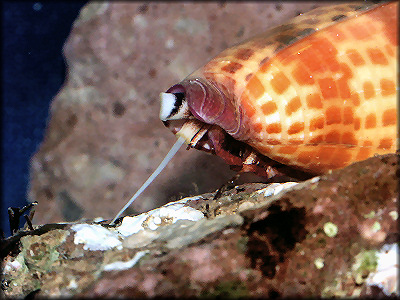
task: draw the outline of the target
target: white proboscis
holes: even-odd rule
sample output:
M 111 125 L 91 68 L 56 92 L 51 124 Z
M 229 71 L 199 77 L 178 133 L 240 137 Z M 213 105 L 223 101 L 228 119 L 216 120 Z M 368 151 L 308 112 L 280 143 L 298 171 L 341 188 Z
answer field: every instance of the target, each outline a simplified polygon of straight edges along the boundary
M 179 137 L 177 141 L 175 143 L 162 161 L 156 169 L 139 189 L 126 204 L 118 213 L 114 218 L 110 224 L 114 224 L 115 220 L 119 218 L 119 217 L 133 202 L 152 182 L 161 172 L 180 148 L 185 142 L 185 138 Z

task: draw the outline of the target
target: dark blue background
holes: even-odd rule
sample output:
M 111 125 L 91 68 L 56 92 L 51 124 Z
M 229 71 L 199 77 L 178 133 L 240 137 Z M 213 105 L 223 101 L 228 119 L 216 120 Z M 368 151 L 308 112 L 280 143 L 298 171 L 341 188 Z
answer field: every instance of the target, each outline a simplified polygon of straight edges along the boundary
M 8 206 L 21 207 L 26 204 L 27 191 L 29 176 L 29 164 L 31 156 L 35 153 L 43 138 L 48 116 L 49 104 L 60 88 L 65 78 L 65 64 L 62 54 L 62 47 L 68 36 L 73 22 L 86 1 L 59 2 L 55 1 L 34 2 L 22 1 L 2 2 L 2 111 L 2 172 L 1 176 L 2 182 L 1 228 L 8 237 L 10 233 L 7 210 Z

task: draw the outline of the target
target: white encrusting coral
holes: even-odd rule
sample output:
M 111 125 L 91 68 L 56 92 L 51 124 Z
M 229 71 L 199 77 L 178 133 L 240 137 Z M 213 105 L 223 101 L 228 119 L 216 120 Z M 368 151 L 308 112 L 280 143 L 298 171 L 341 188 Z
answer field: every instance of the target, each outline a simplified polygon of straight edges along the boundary
M 154 230 L 161 226 L 172 224 L 179 220 L 183 220 L 196 221 L 204 218 L 204 214 L 200 211 L 186 205 L 189 200 L 195 200 L 199 197 L 192 197 L 169 203 L 156 209 L 149 211 L 133 217 L 129 216 L 124 217 L 121 223 L 114 228 L 108 228 L 98 224 L 75 224 L 70 228 L 75 231 L 74 242 L 76 244 L 84 244 L 84 249 L 93 251 L 100 250 L 107 250 L 116 247 L 121 248 L 123 239 L 142 230 L 147 229 Z
M 112 231 L 100 225 L 95 224 L 91 225 L 87 224 L 76 224 L 70 228 L 75 231 L 74 242 L 76 244 L 84 244 L 83 248 L 86 250 L 107 250 L 116 247 L 121 247 L 122 242 L 121 242 L 119 234 Z
M 265 198 L 266 197 L 276 195 L 282 191 L 285 191 L 298 184 L 297 182 L 287 182 L 283 183 L 272 183 L 267 186 L 267 187 L 262 189 L 257 192 L 261 194 L 263 193 Z
M 130 260 L 125 262 L 119 261 L 107 264 L 103 268 L 104 271 L 110 271 L 119 270 L 117 271 L 128 269 L 134 266 L 143 256 L 149 252 L 149 251 L 145 250 L 147 251 L 141 251 L 135 254 L 133 258 Z
M 123 218 L 122 223 L 116 229 L 121 235 L 126 236 L 136 233 L 141 230 L 145 229 L 149 229 L 154 230 L 163 225 L 172 224 L 179 220 L 185 220 L 196 221 L 204 218 L 204 214 L 200 211 L 191 207 L 185 205 L 186 202 L 190 200 L 195 200 L 198 198 L 186 198 L 181 200 L 169 203 L 161 207 L 139 215 L 132 217 L 127 217 Z

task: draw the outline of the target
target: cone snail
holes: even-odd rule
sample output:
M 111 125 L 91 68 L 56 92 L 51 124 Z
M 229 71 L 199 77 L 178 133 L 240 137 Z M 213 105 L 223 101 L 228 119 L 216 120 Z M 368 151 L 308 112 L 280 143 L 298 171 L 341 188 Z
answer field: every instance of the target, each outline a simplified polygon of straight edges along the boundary
M 201 68 L 160 95 L 161 99 L 160 119 L 179 138 L 157 168 L 112 220 L 112 225 L 118 218 L 159 174 L 183 143 L 188 144 L 188 148 L 194 148 L 218 155 L 235 170 L 242 172 L 252 172 L 268 178 L 277 178 L 281 175 L 296 178 L 324 173 L 379 154 L 394 153 L 399 145 L 397 130 L 397 108 L 396 104 L 398 85 L 397 55 L 398 2 L 388 2 L 376 4 L 369 2 L 351 2 L 328 7 L 318 8 L 222 52 Z
M 184 138 L 188 146 L 218 155 L 236 170 L 255 173 L 269 178 L 284 173 L 287 166 L 312 174 L 322 174 L 378 154 L 393 153 L 398 148 L 396 99 L 398 87 L 397 53 L 398 2 L 374 3 L 369 2 L 349 3 L 319 8 L 298 16 L 286 23 L 224 51 L 182 81 L 161 94 L 160 118 L 173 133 Z

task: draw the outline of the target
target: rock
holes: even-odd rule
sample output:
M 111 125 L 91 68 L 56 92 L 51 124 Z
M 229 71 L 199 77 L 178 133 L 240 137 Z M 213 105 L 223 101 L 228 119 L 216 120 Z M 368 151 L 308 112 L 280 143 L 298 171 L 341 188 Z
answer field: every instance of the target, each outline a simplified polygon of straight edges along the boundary
M 47 131 L 39 150 L 31 160 L 29 200 L 40 202 L 33 222 L 39 224 L 99 217 L 112 218 L 154 170 L 175 141 L 175 137 L 163 125 L 159 118 L 159 94 L 184 78 L 222 50 L 300 13 L 326 3 L 303 3 L 200 3 L 135 3 L 91 2 L 83 8 L 64 47 L 64 53 L 68 67 L 67 80 L 52 103 Z M 213 191 L 235 174 L 218 158 L 195 150 L 187 151 L 181 149 L 157 180 L 131 207 L 130 213 L 146 211 L 159 205 L 191 195 Z
M 371 158 L 325 175 L 295 184 L 249 184 L 237 186 L 223 193 L 219 199 L 213 199 L 214 193 L 186 198 L 137 216 L 127 216 L 112 226 L 105 221 L 49 224 L 35 227 L 32 231 L 21 231 L 2 242 L 1 253 L 5 256 L 4 265 L 3 293 L 9 297 L 23 297 L 34 294 L 40 297 L 145 297 L 164 296 L 187 297 L 191 296 L 232 297 L 300 297 L 399 296 L 397 263 L 399 235 L 397 223 L 399 168 L 399 155 L 391 154 Z

